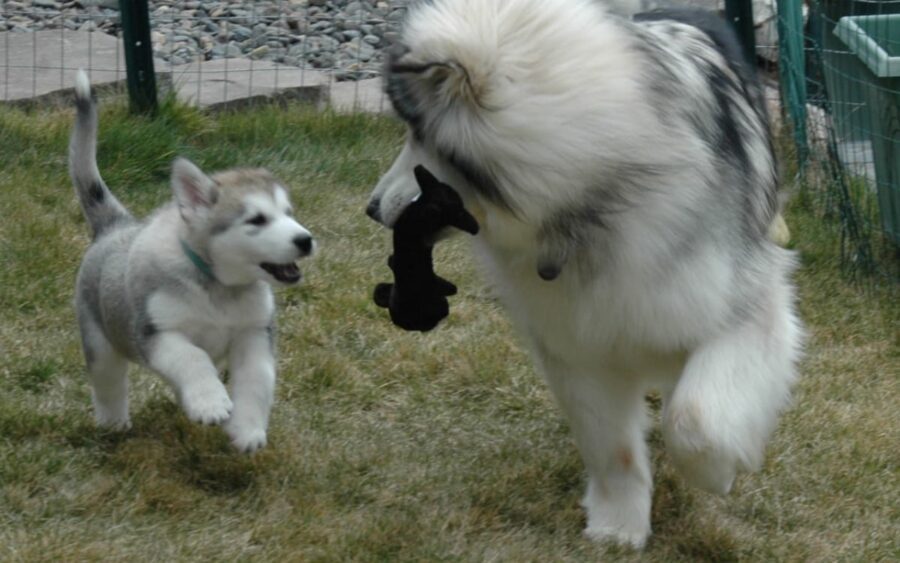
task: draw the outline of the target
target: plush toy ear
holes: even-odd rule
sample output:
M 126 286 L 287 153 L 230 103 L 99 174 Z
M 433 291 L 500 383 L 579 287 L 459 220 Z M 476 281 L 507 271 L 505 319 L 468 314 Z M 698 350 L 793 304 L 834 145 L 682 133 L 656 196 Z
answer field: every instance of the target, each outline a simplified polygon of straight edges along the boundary
M 452 220 L 451 225 L 465 232 L 475 235 L 479 232 L 479 226 L 476 220 L 465 208 L 461 208 Z
M 189 160 L 179 157 L 173 163 L 171 180 L 172 188 L 182 216 L 186 221 L 190 222 L 204 215 L 216 202 L 218 198 L 218 190 L 214 181 Z
M 479 226 L 475 218 L 461 205 L 461 200 L 456 192 L 449 186 L 446 187 L 452 192 L 452 200 L 459 201 L 460 209 L 448 224 L 476 236 L 479 230 Z M 417 165 L 414 169 L 414 174 L 417 182 L 423 194 L 443 185 L 428 169 L 421 165 Z
M 414 175 L 419 186 L 423 193 L 440 185 L 442 183 L 428 170 L 422 165 L 417 165 L 414 169 Z
M 436 290 L 440 295 L 445 296 L 451 296 L 456 295 L 457 291 L 457 287 L 451 282 L 439 276 L 435 275 L 436 280 L 435 281 Z
M 394 284 L 386 283 L 380 283 L 376 285 L 373 295 L 373 299 L 377 306 L 384 308 L 389 308 L 390 302 L 390 298 Z

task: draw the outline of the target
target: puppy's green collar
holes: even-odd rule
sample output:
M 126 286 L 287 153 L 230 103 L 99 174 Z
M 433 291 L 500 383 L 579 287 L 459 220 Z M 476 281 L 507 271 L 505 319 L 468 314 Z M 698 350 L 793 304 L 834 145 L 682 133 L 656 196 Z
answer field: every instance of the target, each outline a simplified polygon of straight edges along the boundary
M 183 252 L 199 271 L 203 273 L 207 277 L 212 280 L 216 279 L 209 264 L 205 261 L 194 251 L 190 247 L 185 240 L 179 239 Z

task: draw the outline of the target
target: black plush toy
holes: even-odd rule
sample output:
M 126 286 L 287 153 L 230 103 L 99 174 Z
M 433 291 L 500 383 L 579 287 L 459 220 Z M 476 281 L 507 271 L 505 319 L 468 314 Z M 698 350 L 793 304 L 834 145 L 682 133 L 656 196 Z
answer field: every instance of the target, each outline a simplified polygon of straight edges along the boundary
M 403 211 L 393 227 L 393 253 L 387 261 L 394 274 L 394 283 L 379 283 L 374 290 L 374 301 L 378 306 L 389 309 L 391 319 L 395 325 L 409 331 L 415 330 L 425 332 L 432 329 L 450 313 L 447 297 L 455 294 L 457 289 L 454 284 L 436 275 L 433 268 L 432 252 L 437 234 L 446 227 L 451 226 L 474 235 L 480 230 L 477 221 L 465 209 L 461 198 L 452 188 L 436 179 L 427 169 L 420 165 L 413 170 L 422 194 Z

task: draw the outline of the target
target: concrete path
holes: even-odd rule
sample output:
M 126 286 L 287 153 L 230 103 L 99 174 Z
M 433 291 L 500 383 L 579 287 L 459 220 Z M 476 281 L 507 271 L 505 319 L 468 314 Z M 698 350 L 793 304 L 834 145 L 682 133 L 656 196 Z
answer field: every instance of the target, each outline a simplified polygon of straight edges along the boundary
M 54 98 L 60 90 L 71 90 L 76 70 L 82 68 L 88 71 L 94 83 L 101 86 L 125 80 L 124 54 L 119 40 L 106 34 L 57 30 L 27 33 L 7 32 L 0 33 L 0 101 L 19 103 L 39 103 Z
M 330 105 L 339 111 L 360 111 L 381 112 L 390 111 L 382 92 L 380 78 L 351 82 L 333 82 L 329 74 L 266 61 L 256 61 L 244 58 L 234 58 L 173 66 L 163 61 L 154 61 L 159 85 L 173 84 L 181 100 L 213 111 L 247 106 L 255 103 L 298 99 L 315 103 L 322 107 Z M 28 33 L 0 32 L 0 102 L 22 105 L 42 104 L 65 98 L 70 95 L 75 73 L 80 68 L 86 69 L 96 87 L 124 87 L 125 75 L 124 56 L 120 40 L 102 33 L 53 30 Z

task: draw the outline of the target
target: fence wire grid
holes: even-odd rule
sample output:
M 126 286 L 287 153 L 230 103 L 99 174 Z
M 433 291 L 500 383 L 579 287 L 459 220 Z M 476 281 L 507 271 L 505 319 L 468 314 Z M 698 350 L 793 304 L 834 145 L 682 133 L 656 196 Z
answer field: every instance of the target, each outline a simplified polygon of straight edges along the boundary
M 209 108 L 228 107 L 262 97 L 279 96 L 319 101 L 324 92 L 331 92 L 331 103 L 351 108 L 362 105 L 371 110 L 386 110 L 386 101 L 376 83 L 382 66 L 382 49 L 397 31 L 406 11 L 408 0 L 373 1 L 331 0 L 208 1 L 162 0 L 149 2 L 154 65 L 160 84 L 172 86 L 182 100 Z M 72 85 L 76 69 L 85 68 L 96 85 L 124 90 L 125 66 L 118 1 L 112 0 L 20 0 L 0 2 L 0 101 L 28 106 Z
M 758 63 L 762 63 L 768 101 L 776 106 L 790 128 L 799 162 L 800 195 L 811 200 L 822 214 L 839 226 L 842 261 L 850 273 L 876 273 L 894 282 L 900 281 L 900 87 L 900 0 L 781 0 L 775 9 L 771 0 L 755 0 Z M 347 109 L 386 110 L 388 106 L 379 83 L 383 49 L 397 32 L 411 0 L 159 0 L 149 2 L 154 65 L 160 85 L 172 88 L 181 100 L 212 109 L 234 107 L 265 98 L 297 98 Z M 125 68 L 120 17 L 117 0 L 7 0 L 0 2 L 0 102 L 28 105 L 41 102 L 72 86 L 76 69 L 85 68 L 97 86 L 125 90 Z M 681 4 L 681 0 L 640 0 L 643 9 Z M 721 10 L 723 0 L 707 0 Z
M 870 279 L 900 282 L 900 0 L 807 0 L 805 17 L 798 3 L 785 2 L 779 7 L 780 57 L 781 84 L 787 119 L 793 130 L 793 139 L 800 165 L 801 197 L 807 198 L 823 216 L 839 226 L 842 263 L 850 274 L 875 274 Z

